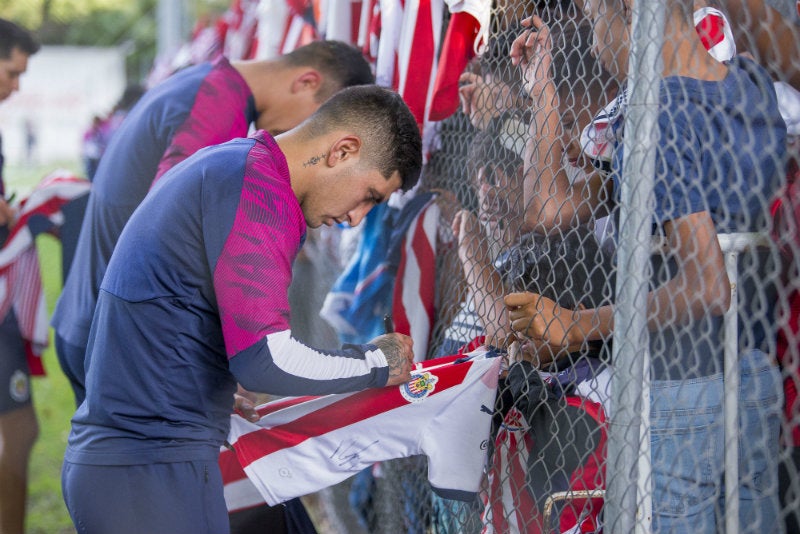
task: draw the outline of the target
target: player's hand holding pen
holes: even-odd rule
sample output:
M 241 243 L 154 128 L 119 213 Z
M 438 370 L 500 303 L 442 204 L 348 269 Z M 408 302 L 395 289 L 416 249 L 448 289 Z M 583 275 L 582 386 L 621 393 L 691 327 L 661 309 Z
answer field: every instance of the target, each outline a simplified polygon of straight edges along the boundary
M 386 386 L 398 385 L 406 382 L 411 379 L 411 371 L 414 367 L 413 340 L 408 336 L 393 332 L 393 327 L 390 316 L 384 317 L 384 326 L 387 333 L 373 339 L 369 343 L 375 345 L 383 352 L 389 366 L 389 377 Z
M 239 414 L 244 418 L 252 422 L 258 421 L 261 418 L 255 408 L 257 401 L 257 396 L 253 393 L 246 390 L 240 385 L 238 385 L 237 391 L 234 395 L 234 412 Z

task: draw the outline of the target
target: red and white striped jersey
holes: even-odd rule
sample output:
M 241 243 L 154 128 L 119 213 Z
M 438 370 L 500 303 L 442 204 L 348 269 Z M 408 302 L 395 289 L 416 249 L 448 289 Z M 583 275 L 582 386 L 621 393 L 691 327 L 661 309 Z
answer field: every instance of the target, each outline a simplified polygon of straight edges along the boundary
M 396 277 L 392 302 L 392 312 L 396 332 L 408 335 L 413 339 L 415 358 L 417 362 L 425 360 L 435 317 L 435 289 L 437 236 L 440 217 L 440 210 L 436 202 L 430 201 L 419 213 L 409 227 L 401 244 L 400 261 Z
M 435 491 L 447 498 L 472 499 L 479 489 L 484 467 L 501 358 L 490 357 L 493 353 L 481 348 L 465 359 L 455 355 L 418 364 L 411 381 L 405 384 L 347 394 L 307 397 L 286 398 L 261 406 L 258 410 L 262 417 L 258 423 L 251 423 L 237 415 L 232 416 L 229 440 L 244 471 L 268 504 L 275 504 L 334 485 L 376 462 L 422 454 L 428 457 L 428 477 Z M 235 497 L 246 484 L 237 483 L 235 469 L 222 470 L 228 495 Z M 240 501 L 242 505 L 253 498 L 251 494 Z
M 49 321 L 41 279 L 38 255 L 35 244 L 35 237 L 27 222 L 37 218 L 45 218 L 55 229 L 63 223 L 62 207 L 72 200 L 89 192 L 90 182 L 67 171 L 57 170 L 43 178 L 30 195 L 20 202 L 17 221 L 0 251 L 0 322 L 13 307 L 26 348 L 30 370 L 33 375 L 44 375 L 40 357 L 49 342 Z

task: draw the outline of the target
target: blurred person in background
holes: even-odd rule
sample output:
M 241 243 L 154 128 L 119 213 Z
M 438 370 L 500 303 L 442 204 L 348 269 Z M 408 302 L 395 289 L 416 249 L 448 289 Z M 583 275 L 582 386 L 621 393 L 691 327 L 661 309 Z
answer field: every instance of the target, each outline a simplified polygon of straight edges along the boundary
M 14 311 L 7 273 L 0 273 L 0 383 L 8 385 L 0 388 L 0 531 L 4 534 L 22 534 L 24 529 L 27 489 L 28 467 L 30 453 L 38 435 L 38 425 L 32 402 L 30 387 L 30 374 L 25 345 Z M 0 19 L 0 103 L 20 88 L 20 76 L 27 70 L 28 58 L 39 50 L 40 45 L 28 31 L 8 20 Z M 2 171 L 3 159 L 0 152 L 0 246 L 5 242 L 14 223 L 15 214 L 6 197 Z

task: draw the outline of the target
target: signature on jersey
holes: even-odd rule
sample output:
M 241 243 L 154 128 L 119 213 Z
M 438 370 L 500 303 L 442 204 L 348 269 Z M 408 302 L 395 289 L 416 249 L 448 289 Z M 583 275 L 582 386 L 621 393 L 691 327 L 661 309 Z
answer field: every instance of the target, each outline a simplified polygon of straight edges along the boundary
M 361 455 L 370 448 L 379 443 L 379 439 L 365 445 L 359 443 L 355 440 L 343 440 L 329 457 L 336 462 L 339 467 L 345 467 L 350 470 L 363 468 L 363 462 L 361 462 Z

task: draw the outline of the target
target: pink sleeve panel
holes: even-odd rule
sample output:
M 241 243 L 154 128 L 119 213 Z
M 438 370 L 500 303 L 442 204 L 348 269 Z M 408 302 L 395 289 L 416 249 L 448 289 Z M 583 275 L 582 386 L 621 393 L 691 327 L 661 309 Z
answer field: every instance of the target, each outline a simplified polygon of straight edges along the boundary
M 202 148 L 222 143 L 238 137 L 246 137 L 250 126 L 247 117 L 248 100 L 251 95 L 251 91 L 242 76 L 222 57 L 208 75 L 199 88 L 191 112 L 188 117 L 175 133 L 159 164 L 153 184 L 167 171 Z
M 251 150 L 246 168 L 241 196 L 232 229 L 226 241 L 215 268 L 214 281 L 228 359 L 272 333 L 288 330 L 290 313 L 288 298 L 288 289 L 291 282 L 292 267 L 306 230 L 305 220 L 298 202 L 291 188 L 285 158 L 272 139 L 265 135 L 266 143 L 257 142 Z

